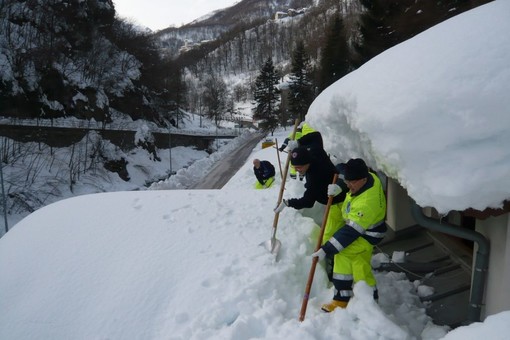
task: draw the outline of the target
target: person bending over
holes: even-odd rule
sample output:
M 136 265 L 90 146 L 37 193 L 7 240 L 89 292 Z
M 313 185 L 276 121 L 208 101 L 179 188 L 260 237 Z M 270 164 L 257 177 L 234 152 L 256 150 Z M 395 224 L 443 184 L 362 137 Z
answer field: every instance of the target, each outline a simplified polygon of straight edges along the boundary
M 274 166 L 270 162 L 266 160 L 261 161 L 258 159 L 253 159 L 253 168 L 257 181 L 255 184 L 255 189 L 262 189 L 271 187 L 274 182 L 275 170 Z

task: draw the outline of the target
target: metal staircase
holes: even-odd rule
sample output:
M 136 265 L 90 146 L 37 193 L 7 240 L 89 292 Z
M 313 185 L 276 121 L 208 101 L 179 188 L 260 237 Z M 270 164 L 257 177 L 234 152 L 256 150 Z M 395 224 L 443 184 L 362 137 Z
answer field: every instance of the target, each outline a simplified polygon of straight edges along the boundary
M 405 251 L 405 261 L 401 263 L 383 263 L 376 271 L 389 271 L 404 272 L 410 280 L 420 280 L 422 284 L 434 288 L 434 294 L 420 298 L 425 305 L 427 313 L 437 325 L 447 325 L 453 328 L 463 325 L 467 319 L 471 279 L 472 246 L 456 238 L 440 233 L 431 231 L 419 226 L 415 226 L 389 236 L 375 249 L 374 253 L 382 252 L 391 256 L 394 251 Z

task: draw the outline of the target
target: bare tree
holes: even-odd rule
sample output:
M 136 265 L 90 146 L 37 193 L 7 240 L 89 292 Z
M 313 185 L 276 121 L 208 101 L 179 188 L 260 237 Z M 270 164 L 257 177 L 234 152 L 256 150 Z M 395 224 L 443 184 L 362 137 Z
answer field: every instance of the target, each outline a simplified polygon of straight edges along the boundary
M 220 121 L 222 120 L 226 110 L 227 89 L 224 81 L 213 74 L 212 74 L 204 81 L 203 104 L 207 111 L 207 117 L 215 121 L 216 126 L 218 126 Z

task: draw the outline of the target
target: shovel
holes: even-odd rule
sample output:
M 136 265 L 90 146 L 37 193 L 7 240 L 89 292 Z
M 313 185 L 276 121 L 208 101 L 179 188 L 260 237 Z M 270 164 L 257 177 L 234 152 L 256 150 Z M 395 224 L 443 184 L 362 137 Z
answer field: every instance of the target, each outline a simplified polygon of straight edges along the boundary
M 271 239 L 262 243 L 269 252 L 276 256 L 278 255 L 279 250 L 281 247 L 281 242 L 276 239 L 276 233 L 279 216 L 279 213 L 275 213 L 273 224 L 273 231 Z M 276 207 L 282 202 L 284 189 L 290 161 L 290 154 L 289 152 L 287 158 L 282 177 L 281 185 L 278 199 Z M 299 124 L 299 119 L 296 119 L 295 122 L 292 134 L 292 139 L 294 139 L 297 128 Z M 279 159 L 279 153 L 278 156 Z
M 272 254 L 276 256 L 278 255 L 279 250 L 281 247 L 281 242 L 275 237 L 276 233 L 276 227 L 273 227 L 273 235 L 271 239 L 264 242 L 263 244 L 266 249 Z

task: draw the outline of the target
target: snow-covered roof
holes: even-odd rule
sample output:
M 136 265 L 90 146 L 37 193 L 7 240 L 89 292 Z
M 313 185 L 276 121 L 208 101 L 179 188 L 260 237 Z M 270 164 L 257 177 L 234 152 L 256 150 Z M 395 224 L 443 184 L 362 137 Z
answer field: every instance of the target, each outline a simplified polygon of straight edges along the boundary
M 499 208 L 510 195 L 510 90 L 510 2 L 498 0 L 452 18 L 382 53 L 335 83 L 318 96 L 309 109 L 307 120 L 324 135 L 325 146 L 328 151 L 342 159 L 361 157 L 372 167 L 382 171 L 399 182 L 419 205 L 435 207 L 441 213 L 453 210 Z

